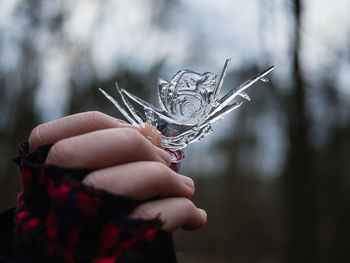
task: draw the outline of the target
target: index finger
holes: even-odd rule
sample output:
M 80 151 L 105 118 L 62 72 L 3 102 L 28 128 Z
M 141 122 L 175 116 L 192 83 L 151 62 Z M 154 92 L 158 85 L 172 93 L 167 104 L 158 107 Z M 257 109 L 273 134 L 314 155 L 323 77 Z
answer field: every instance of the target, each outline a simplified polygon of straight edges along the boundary
M 89 112 L 80 113 L 68 116 L 46 123 L 40 125 L 33 129 L 30 135 L 29 140 L 29 145 L 30 151 L 40 146 L 49 144 L 53 144 L 63 139 L 99 130 L 104 129 L 123 127 L 127 126 L 130 127 L 134 127 L 126 123 L 125 121 L 119 120 L 110 116 L 97 111 L 91 111 Z

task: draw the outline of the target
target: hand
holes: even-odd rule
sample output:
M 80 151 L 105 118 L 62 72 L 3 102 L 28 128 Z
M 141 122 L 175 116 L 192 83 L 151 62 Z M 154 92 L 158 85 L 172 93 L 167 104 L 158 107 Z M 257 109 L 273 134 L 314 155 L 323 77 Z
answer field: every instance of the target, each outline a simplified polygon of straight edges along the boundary
M 95 169 L 83 180 L 84 184 L 116 194 L 123 195 L 138 200 L 148 200 L 159 196 L 163 198 L 153 201 L 148 201 L 141 204 L 132 212 L 131 217 L 138 218 L 151 219 L 159 215 L 164 224 L 163 228 L 168 231 L 172 231 L 182 227 L 188 231 L 202 227 L 206 224 L 206 214 L 204 210 L 197 208 L 189 199 L 194 193 L 194 184 L 191 178 L 177 174 L 169 168 L 170 160 L 169 154 L 153 144 L 159 144 L 160 138 L 149 126 L 142 130 L 125 122 L 98 112 L 87 112 L 69 116 L 37 126 L 32 132 L 29 138 L 29 145 L 30 151 L 45 144 L 53 144 L 48 154 L 47 163 L 69 168 L 76 168 Z

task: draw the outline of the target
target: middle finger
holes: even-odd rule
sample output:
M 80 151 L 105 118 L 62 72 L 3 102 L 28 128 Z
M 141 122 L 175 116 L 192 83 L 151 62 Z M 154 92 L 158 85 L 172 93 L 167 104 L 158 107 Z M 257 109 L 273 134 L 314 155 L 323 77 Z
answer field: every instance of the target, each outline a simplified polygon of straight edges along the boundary
M 188 177 L 180 175 L 176 173 L 168 167 L 158 162 L 135 162 L 122 165 L 119 165 L 103 169 L 97 170 L 89 174 L 82 182 L 87 185 L 113 193 L 125 196 L 138 200 L 145 200 L 161 196 L 181 196 L 189 198 L 194 194 L 194 183 L 192 179 Z

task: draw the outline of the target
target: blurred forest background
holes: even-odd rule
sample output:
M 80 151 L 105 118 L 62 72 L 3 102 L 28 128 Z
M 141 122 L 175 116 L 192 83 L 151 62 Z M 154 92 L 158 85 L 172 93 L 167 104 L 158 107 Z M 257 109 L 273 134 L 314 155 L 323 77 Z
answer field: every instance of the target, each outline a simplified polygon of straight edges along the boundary
M 224 93 L 270 65 L 276 66 L 269 83 L 259 83 L 247 91 L 253 100 L 214 126 L 214 132 L 200 143 L 191 145 L 186 154 L 181 173 L 194 178 L 196 185 L 195 203 L 208 211 L 208 224 L 203 230 L 192 232 L 178 231 L 175 235 L 179 263 L 232 262 L 246 263 L 305 262 L 350 262 L 350 2 L 346 0 L 285 0 L 211 1 L 189 0 L 123 0 L 115 1 L 73 0 L 69 1 L 49 0 L 1 0 L 0 5 L 0 193 L 0 210 L 14 205 L 20 185 L 17 169 L 11 160 L 20 141 L 27 138 L 32 128 L 40 123 L 81 111 L 98 110 L 117 117 L 121 117 L 115 108 L 97 91 L 99 86 L 115 96 L 114 83 L 155 104 L 157 76 L 169 79 L 180 69 L 189 68 L 198 72 L 208 71 L 219 74 L 226 58 L 232 57 L 230 71 L 224 84 Z

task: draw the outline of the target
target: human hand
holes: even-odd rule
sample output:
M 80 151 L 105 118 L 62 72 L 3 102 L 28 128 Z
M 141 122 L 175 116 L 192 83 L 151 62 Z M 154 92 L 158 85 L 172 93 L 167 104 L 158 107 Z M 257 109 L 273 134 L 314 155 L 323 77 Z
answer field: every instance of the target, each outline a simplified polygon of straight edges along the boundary
M 87 112 L 68 116 L 60 119 L 37 126 L 32 132 L 29 138 L 30 151 L 45 144 L 53 144 L 46 161 L 47 163 L 69 168 L 94 169 L 83 181 L 84 184 L 116 194 L 123 195 L 138 200 L 145 201 L 134 210 L 130 216 L 136 218 L 152 219 L 159 215 L 164 224 L 163 228 L 168 231 L 172 231 L 182 227 L 188 231 L 202 227 L 206 224 L 206 214 L 204 210 L 197 208 L 189 199 L 194 193 L 194 183 L 190 178 L 177 174 L 169 168 L 170 160 L 169 154 L 155 145 L 160 146 L 160 139 L 151 127 L 141 130 L 134 126 L 99 112 Z M 160 200 L 146 201 L 160 196 Z

